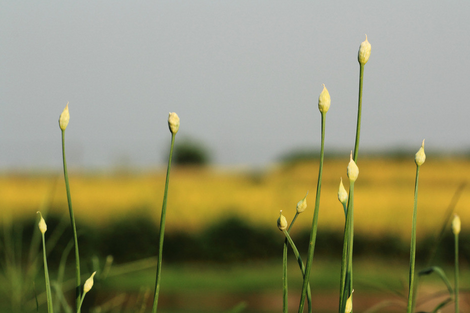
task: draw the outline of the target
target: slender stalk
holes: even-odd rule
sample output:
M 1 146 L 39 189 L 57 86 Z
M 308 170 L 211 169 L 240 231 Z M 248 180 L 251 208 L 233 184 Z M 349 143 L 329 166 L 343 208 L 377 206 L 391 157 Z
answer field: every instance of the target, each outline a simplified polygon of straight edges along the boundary
M 45 234 L 43 232 L 42 234 L 43 254 L 43 259 L 45 276 L 46 292 L 47 299 L 48 313 L 53 313 L 53 305 L 51 291 L 51 287 L 48 269 L 46 254 Z
M 455 235 L 454 233 L 455 249 L 455 268 L 454 266 L 455 274 L 454 273 L 455 278 L 454 281 L 455 285 L 454 289 L 455 295 L 455 313 L 459 313 L 459 235 L 457 232 Z
M 63 161 L 64 177 L 66 189 L 68 205 L 74 241 L 75 255 L 75 263 L 76 285 L 76 303 L 77 313 L 80 313 L 80 308 L 81 290 L 80 285 L 81 287 L 80 274 L 80 262 L 79 255 L 78 240 L 77 235 L 76 226 L 72 204 L 70 189 L 68 174 L 66 159 L 65 152 L 65 129 L 61 130 L 62 138 L 62 149 Z
M 176 133 L 172 133 L 170 152 L 169 157 L 166 178 L 164 193 L 162 208 L 160 224 L 159 245 L 158 259 L 156 279 L 155 288 L 155 293 L 153 307 L 152 313 L 156 313 L 157 311 L 158 301 L 160 286 L 161 273 L 163 248 L 165 227 L 167 200 L 169 182 L 169 178 L 173 151 L 175 138 Z
M 321 112 L 321 144 L 320 161 L 318 178 L 315 205 L 309 244 L 307 261 L 306 262 L 306 268 L 303 283 L 298 313 L 302 313 L 303 312 L 305 297 L 306 296 L 313 259 L 315 246 L 317 230 L 318 216 L 320 200 L 321 189 L 322 175 L 324 159 L 324 152 L 325 130 L 325 126 L 326 112 Z
M 286 238 L 284 243 L 283 250 L 283 313 L 288 313 L 288 286 L 287 267 L 287 238 Z
M 419 170 L 421 166 L 417 165 L 416 170 L 415 186 L 414 199 L 414 204 L 412 225 L 412 229 L 410 251 L 410 259 L 409 282 L 409 293 L 408 298 L 407 313 L 411 313 L 414 307 L 414 300 L 413 296 L 414 290 L 415 268 L 416 246 L 416 233 L 417 211 L 418 184 L 419 176 Z
M 345 229 L 344 233 L 342 258 L 341 269 L 340 292 L 340 300 L 339 311 L 340 313 L 344 312 L 347 300 L 351 296 L 353 289 L 353 270 L 352 266 L 353 256 L 354 223 L 354 182 L 350 181 L 349 195 L 347 213 L 345 224 Z
M 283 251 L 283 312 L 286 313 L 288 312 L 288 287 L 287 266 L 287 242 L 288 244 L 287 237 L 284 242 Z M 289 226 L 288 231 L 289 232 L 296 220 L 299 213 L 297 211 L 292 221 Z
M 361 125 L 362 99 L 363 81 L 364 65 L 366 64 L 360 64 L 360 68 L 359 87 L 358 106 L 357 123 L 356 132 L 355 145 L 354 152 L 354 156 L 353 158 L 356 163 L 357 161 L 359 148 L 360 134 Z
M 78 311 L 82 310 L 81 309 L 81 307 L 83 303 L 86 293 L 84 293 L 81 298 L 81 300 L 78 307 Z
M 286 313 L 288 309 L 287 300 L 288 296 L 287 287 L 287 247 L 288 241 L 291 246 L 298 261 L 302 276 L 303 278 L 305 275 L 305 267 L 299 253 L 290 236 L 288 237 L 286 236 L 284 244 L 283 264 L 286 264 L 283 268 L 283 273 L 284 291 L 283 308 Z M 308 308 L 308 312 L 312 313 L 312 306 L 311 297 L 310 284 L 308 284 L 307 296 Z M 297 211 L 294 217 L 288 228 L 287 233 L 289 233 L 295 222 L 299 214 Z
M 288 231 L 283 230 L 285 231 L 283 231 L 286 237 L 286 239 L 289 243 L 295 255 L 297 260 L 303 277 L 305 277 L 305 267 L 299 252 L 294 243 L 288 232 Z M 307 287 L 307 294 L 308 308 L 308 312 L 312 313 L 311 295 L 311 291 L 310 284 L 308 284 Z

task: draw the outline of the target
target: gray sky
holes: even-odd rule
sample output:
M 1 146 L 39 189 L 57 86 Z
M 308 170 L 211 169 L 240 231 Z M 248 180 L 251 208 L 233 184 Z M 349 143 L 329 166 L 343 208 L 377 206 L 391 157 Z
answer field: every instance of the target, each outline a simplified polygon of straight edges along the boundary
M 416 1 L 180 1 L 0 1 L 0 169 L 23 168 L 61 168 L 59 116 L 68 100 L 71 117 L 66 133 L 69 165 L 79 167 L 113 167 L 125 161 L 134 166 L 162 165 L 170 138 L 167 123 L 168 112 L 176 111 L 182 120 L 177 140 L 188 134 L 210 146 L 215 163 L 226 165 L 240 164 L 263 165 L 273 161 L 280 155 L 292 149 L 318 147 L 320 142 L 320 114 L 316 105 L 324 82 L 333 100 L 327 116 L 326 148 L 347 152 L 353 148 L 357 105 L 358 74 L 357 49 L 367 34 L 373 49 L 365 71 L 361 149 L 411 148 L 417 151 L 424 137 L 428 149 L 453 151 L 470 149 L 470 108 L 468 101 L 470 62 L 470 2 Z

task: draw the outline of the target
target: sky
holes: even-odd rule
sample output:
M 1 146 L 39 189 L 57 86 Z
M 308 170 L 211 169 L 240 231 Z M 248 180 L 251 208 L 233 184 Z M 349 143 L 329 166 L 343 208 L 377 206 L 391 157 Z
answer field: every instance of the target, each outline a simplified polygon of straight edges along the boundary
M 182 121 L 176 141 L 186 138 L 203 143 L 209 149 L 214 163 L 223 166 L 241 165 L 264 166 L 276 161 L 281 155 L 300 149 L 319 149 L 321 114 L 318 110 L 318 97 L 325 83 L 331 96 L 331 106 L 326 118 L 326 151 L 336 151 L 348 155 L 354 144 L 357 108 L 359 66 L 357 60 L 357 51 L 366 34 L 372 46 L 371 57 L 365 67 L 361 143 L 361 150 L 418 149 L 425 138 L 427 149 L 449 153 L 470 150 L 470 108 L 468 101 L 470 62 L 470 2 L 412 1 L 202 1 L 0 1 L 0 170 L 61 169 L 61 139 L 58 118 L 68 101 L 71 117 L 66 133 L 66 149 L 69 166 L 77 168 L 155 167 L 164 164 L 171 137 L 167 124 L 168 112 L 176 112 Z

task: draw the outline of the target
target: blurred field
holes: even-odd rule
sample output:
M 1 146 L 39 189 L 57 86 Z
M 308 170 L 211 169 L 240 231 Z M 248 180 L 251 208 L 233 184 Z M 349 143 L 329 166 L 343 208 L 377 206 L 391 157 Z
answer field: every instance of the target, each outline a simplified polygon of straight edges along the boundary
M 211 168 L 174 168 L 171 173 L 167 219 L 167 231 L 184 230 L 201 230 L 222 217 L 238 216 L 253 224 L 276 227 L 276 220 L 281 209 L 289 220 L 294 216 L 296 203 L 309 191 L 307 211 L 298 219 L 298 227 L 307 228 L 311 223 L 315 198 L 318 162 L 311 161 L 276 166 L 264 171 L 231 170 Z M 358 163 L 360 173 L 355 190 L 355 228 L 357 233 L 378 235 L 386 233 L 409 236 L 411 225 L 415 170 L 413 156 L 407 160 L 399 159 L 362 158 Z M 148 212 L 158 223 L 163 195 L 165 170 L 144 173 L 128 174 L 71 173 L 71 190 L 75 214 L 78 220 L 100 226 L 120 218 Z M 444 216 L 454 194 L 460 185 L 468 179 L 470 172 L 470 160 L 461 158 L 429 158 L 420 170 L 418 209 L 418 236 L 430 233 L 440 229 Z M 68 214 L 65 191 L 62 173 L 29 175 L 25 174 L 6 173 L 0 176 L 0 206 L 2 219 L 33 217 L 38 209 L 44 210 L 48 208 L 60 214 Z M 319 222 L 319 229 L 332 230 L 342 230 L 345 216 L 336 196 L 340 176 L 348 189 L 346 170 L 348 159 L 336 158 L 325 162 Z M 456 206 L 456 212 L 461 216 L 463 229 L 470 227 L 470 211 L 465 207 L 470 201 L 470 191 L 465 188 Z

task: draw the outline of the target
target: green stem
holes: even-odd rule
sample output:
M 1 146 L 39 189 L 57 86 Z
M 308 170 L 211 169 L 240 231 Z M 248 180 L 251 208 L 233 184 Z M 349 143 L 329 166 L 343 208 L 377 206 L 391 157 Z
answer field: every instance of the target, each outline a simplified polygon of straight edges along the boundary
M 305 267 L 299 252 L 294 243 L 288 232 L 288 231 L 283 230 L 284 234 L 292 249 L 297 260 L 303 277 L 305 278 Z M 308 308 L 308 312 L 311 313 L 312 311 L 311 294 L 311 290 L 310 285 L 308 282 L 307 289 L 307 294 Z
M 288 287 L 287 266 L 287 237 L 284 242 L 283 253 L 283 312 L 286 313 L 288 312 Z M 292 221 L 289 226 L 288 231 L 288 233 L 291 229 L 297 218 L 299 213 L 297 211 Z
M 455 272 L 454 277 L 455 275 L 455 279 L 454 281 L 455 285 L 454 289 L 455 295 L 455 313 L 459 313 L 459 238 L 459 234 L 455 234 L 454 236 L 455 246 L 455 266 L 454 268 Z
M 326 113 L 321 112 L 321 144 L 320 161 L 318 178 L 316 196 L 315 205 L 309 244 L 307 261 L 306 262 L 306 268 L 303 283 L 298 313 L 302 313 L 303 311 L 305 299 L 306 294 L 313 260 L 315 246 L 317 230 L 318 216 L 321 190 L 322 174 L 324 158 L 325 125 Z
M 75 269 L 76 277 L 76 301 L 77 313 L 80 313 L 80 307 L 79 309 L 80 304 L 81 292 L 80 285 L 81 287 L 80 274 L 80 264 L 78 242 L 77 235 L 76 226 L 73 209 L 72 208 L 72 203 L 69 182 L 67 166 L 65 152 L 65 130 L 62 130 L 62 149 L 63 161 L 64 177 L 66 189 L 68 205 L 71 223 L 73 231 L 74 244 L 75 252 L 75 263 L 76 271 Z
M 78 307 L 78 311 L 80 311 L 85 297 L 86 293 L 84 293 L 81 298 L 81 300 Z
M 43 253 L 43 259 L 45 276 L 46 292 L 47 299 L 48 313 L 53 313 L 53 305 L 52 301 L 51 288 L 49 275 L 47 262 L 46 253 L 45 235 L 46 234 L 42 233 Z
M 167 200 L 169 182 L 169 178 L 173 151 L 175 139 L 175 135 L 173 132 L 172 134 L 170 152 L 169 157 L 166 178 L 164 193 L 162 208 L 160 224 L 159 243 L 158 261 L 155 288 L 155 293 L 153 307 L 152 313 L 157 313 L 158 300 L 160 287 L 161 274 L 162 260 L 164 237 L 166 216 Z
M 352 258 L 353 252 L 354 226 L 354 182 L 350 181 L 349 195 L 347 213 L 345 225 L 344 237 L 343 242 L 343 248 L 341 268 L 340 293 L 340 302 L 339 311 L 340 313 L 344 312 L 346 304 L 347 299 L 351 296 L 353 288 L 353 270 L 352 266 L 353 256 Z
M 287 240 L 286 238 L 284 243 L 283 250 L 283 313 L 288 313 L 288 286 L 287 267 Z
M 409 293 L 408 298 L 407 313 L 411 313 L 413 309 L 414 305 L 413 296 L 414 289 L 415 269 L 416 242 L 416 233 L 417 211 L 418 184 L 419 176 L 419 172 L 420 166 L 417 165 L 416 172 L 415 185 L 414 200 L 414 204 L 412 225 L 412 229 L 410 251 L 410 259 L 409 282 Z
M 362 101 L 363 80 L 364 64 L 360 64 L 360 71 L 359 86 L 358 107 L 357 121 L 356 134 L 355 142 L 354 155 L 354 161 L 357 162 L 359 147 L 360 134 L 361 124 Z

